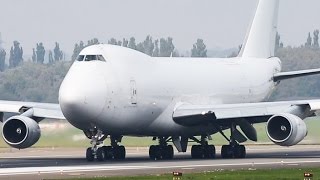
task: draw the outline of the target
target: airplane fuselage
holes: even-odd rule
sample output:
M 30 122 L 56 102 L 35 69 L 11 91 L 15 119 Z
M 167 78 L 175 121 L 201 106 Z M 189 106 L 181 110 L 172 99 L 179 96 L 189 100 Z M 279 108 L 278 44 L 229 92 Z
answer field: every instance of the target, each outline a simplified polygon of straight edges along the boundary
M 130 49 L 116 46 L 104 45 L 96 45 L 85 48 L 79 55 L 103 55 L 106 61 L 75 61 L 60 87 L 59 98 L 62 111 L 69 122 L 76 127 L 83 130 L 87 130 L 94 127 L 98 127 L 106 133 L 110 134 L 148 136 L 165 135 L 199 135 L 203 133 L 211 134 L 216 132 L 214 128 L 206 125 L 191 127 L 184 127 L 174 122 L 172 116 L 174 108 L 182 104 L 199 104 L 203 105 L 260 102 L 270 95 L 275 85 L 272 79 L 274 74 L 281 71 L 281 61 L 277 58 L 262 59 L 252 58 L 223 58 L 219 59 L 213 58 L 160 58 L 151 57 Z

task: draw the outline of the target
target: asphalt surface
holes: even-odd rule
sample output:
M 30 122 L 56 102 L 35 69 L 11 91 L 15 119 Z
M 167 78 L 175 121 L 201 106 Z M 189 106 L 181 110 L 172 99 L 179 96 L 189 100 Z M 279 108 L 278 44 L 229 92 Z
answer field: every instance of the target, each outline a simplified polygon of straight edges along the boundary
M 148 158 L 148 148 L 127 148 L 127 159 L 120 161 L 90 162 L 85 161 L 85 149 L 56 149 L 52 148 L 20 150 L 6 149 L 0 149 L 0 179 L 52 179 L 67 178 L 90 177 L 121 176 L 146 175 L 154 175 L 166 173 L 170 173 L 177 171 L 184 173 L 210 171 L 217 171 L 231 169 L 243 169 L 276 168 L 292 168 L 315 167 L 320 167 L 320 145 L 300 145 L 292 147 L 281 147 L 273 145 L 264 146 L 247 146 L 247 158 L 243 159 L 220 159 L 220 147 L 217 147 L 217 158 L 209 160 L 199 160 L 191 159 L 190 152 L 184 153 L 175 153 L 174 160 L 169 160 L 153 161 Z

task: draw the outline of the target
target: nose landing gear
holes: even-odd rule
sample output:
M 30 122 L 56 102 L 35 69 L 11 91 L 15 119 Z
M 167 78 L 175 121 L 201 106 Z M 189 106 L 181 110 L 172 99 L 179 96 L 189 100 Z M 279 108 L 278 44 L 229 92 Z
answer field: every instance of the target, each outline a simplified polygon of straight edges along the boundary
M 99 147 L 108 136 L 108 135 L 102 133 L 102 131 L 98 130 L 91 130 L 93 131 L 84 132 L 86 136 L 90 139 L 91 139 L 91 143 L 92 147 L 87 148 L 86 153 L 86 160 L 90 162 L 95 160 L 99 161 L 112 160 L 112 159 L 117 160 L 125 159 L 126 153 L 125 147 L 117 144 L 121 142 L 122 136 L 110 136 L 111 144 L 111 146 L 103 146 Z

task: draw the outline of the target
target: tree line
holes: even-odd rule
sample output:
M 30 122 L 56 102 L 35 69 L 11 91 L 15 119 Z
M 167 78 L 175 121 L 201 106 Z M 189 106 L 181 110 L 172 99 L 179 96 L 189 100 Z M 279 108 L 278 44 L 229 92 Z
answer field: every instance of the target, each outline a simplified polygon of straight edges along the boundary
M 114 38 L 109 39 L 107 42 L 109 44 L 121 46 L 133 49 L 154 57 L 180 57 L 179 51 L 175 47 L 172 37 L 156 39 L 154 40 L 149 34 L 144 41 L 136 43 L 134 36 L 128 39 L 124 38 L 122 40 L 118 40 Z M 44 64 L 46 55 L 47 53 L 48 63 L 50 64 L 54 62 L 60 61 L 65 59 L 64 52 L 60 49 L 60 45 L 57 41 L 53 50 L 47 50 L 42 42 L 37 43 L 35 48 L 32 49 L 32 62 L 40 64 Z M 9 54 L 9 64 L 5 65 L 7 53 L 0 45 L 0 71 L 3 72 L 7 68 L 14 68 L 20 65 L 24 61 L 23 56 L 24 53 L 23 48 L 20 44 L 18 40 L 14 41 Z M 191 57 L 207 57 L 207 51 L 206 46 L 203 39 L 197 39 L 196 43 L 194 43 L 191 52 Z M 86 44 L 82 41 L 75 44 L 73 52 L 71 58 L 72 61 L 75 60 L 83 48 L 91 45 L 100 44 L 99 40 L 96 38 L 92 38 L 94 39 L 88 40 Z
M 1 73 L 0 80 L 0 99 L 29 101 L 46 102 L 52 102 L 57 103 L 59 86 L 73 61 L 61 61 L 61 53 L 55 53 L 61 51 L 57 43 L 55 47 L 56 51 L 52 50 L 53 63 L 45 64 L 43 61 L 43 51 L 44 45 L 39 43 L 34 50 L 35 54 L 32 62 L 21 60 L 24 51 L 19 42 L 15 42 L 10 50 L 9 57 L 12 61 L 19 59 L 17 67 L 12 67 L 16 62 L 11 62 L 12 68 L 8 68 L 6 71 Z M 300 46 L 296 47 L 289 46 L 282 42 L 279 34 L 277 35 L 276 44 L 276 56 L 282 60 L 283 71 L 299 70 L 303 69 L 318 68 L 320 67 L 319 31 L 317 29 L 311 33 L 306 34 L 306 40 Z M 282 100 L 311 97 L 320 97 L 320 85 L 319 76 L 311 76 L 282 81 L 271 96 L 269 100 Z M 163 38 L 162 49 L 160 44 L 161 40 L 153 40 L 152 36 L 147 36 L 142 42 L 136 43 L 134 38 L 118 40 L 114 38 L 109 39 L 108 43 L 138 50 L 152 56 L 161 55 L 172 56 L 175 50 L 173 41 L 168 38 Z M 205 57 L 206 47 L 202 39 L 198 39 L 193 45 L 191 49 L 199 49 L 193 52 L 193 57 Z M 81 41 L 75 45 L 76 52 L 74 57 L 86 46 L 99 43 L 98 39 L 91 39 L 85 44 Z M 3 58 L 5 51 L 0 48 L 0 54 Z M 5 61 L 0 61 L 2 64 Z

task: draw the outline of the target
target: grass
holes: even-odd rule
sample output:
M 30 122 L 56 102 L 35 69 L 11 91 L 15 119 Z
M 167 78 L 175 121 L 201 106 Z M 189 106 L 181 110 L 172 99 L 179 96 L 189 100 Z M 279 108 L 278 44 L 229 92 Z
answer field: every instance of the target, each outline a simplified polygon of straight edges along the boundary
M 314 177 L 313 180 L 320 179 L 320 168 L 312 168 L 310 169 L 272 169 L 250 170 L 221 170 L 208 172 L 188 174 L 183 174 L 181 180 L 236 180 L 234 179 L 241 180 L 271 180 L 269 179 L 276 180 L 276 179 L 283 180 L 300 180 L 304 179 L 304 172 L 313 173 Z M 79 178 L 82 180 L 164 180 L 173 179 L 172 174 L 165 174 L 163 175 L 155 175 L 141 176 L 119 177 L 111 177 L 89 178 Z
M 58 123 L 49 127 L 42 127 L 42 132 L 40 140 L 32 147 L 81 147 L 81 148 L 89 146 L 90 141 L 84 135 L 82 131 L 77 129 L 73 127 L 67 123 Z M 308 135 L 302 143 L 307 144 L 319 144 L 320 142 L 319 135 L 320 137 L 320 131 L 318 130 L 320 125 L 320 118 L 310 118 L 306 121 L 308 128 Z M 124 137 L 122 143 L 124 145 L 128 147 L 146 147 L 157 143 L 156 141 L 152 141 L 152 137 Z M 258 135 L 258 144 L 263 143 L 271 143 L 266 134 L 265 127 L 265 123 L 254 125 L 257 131 Z M 212 136 L 213 140 L 210 141 L 211 144 L 220 145 L 227 144 L 226 140 L 218 133 Z M 1 137 L 0 139 L 0 148 L 8 147 Z M 256 142 L 248 141 L 244 144 L 254 144 Z M 225 135 L 229 136 L 229 131 L 225 131 Z M 109 144 L 109 139 L 105 140 L 105 144 Z M 40 124 L 49 124 L 44 121 Z

